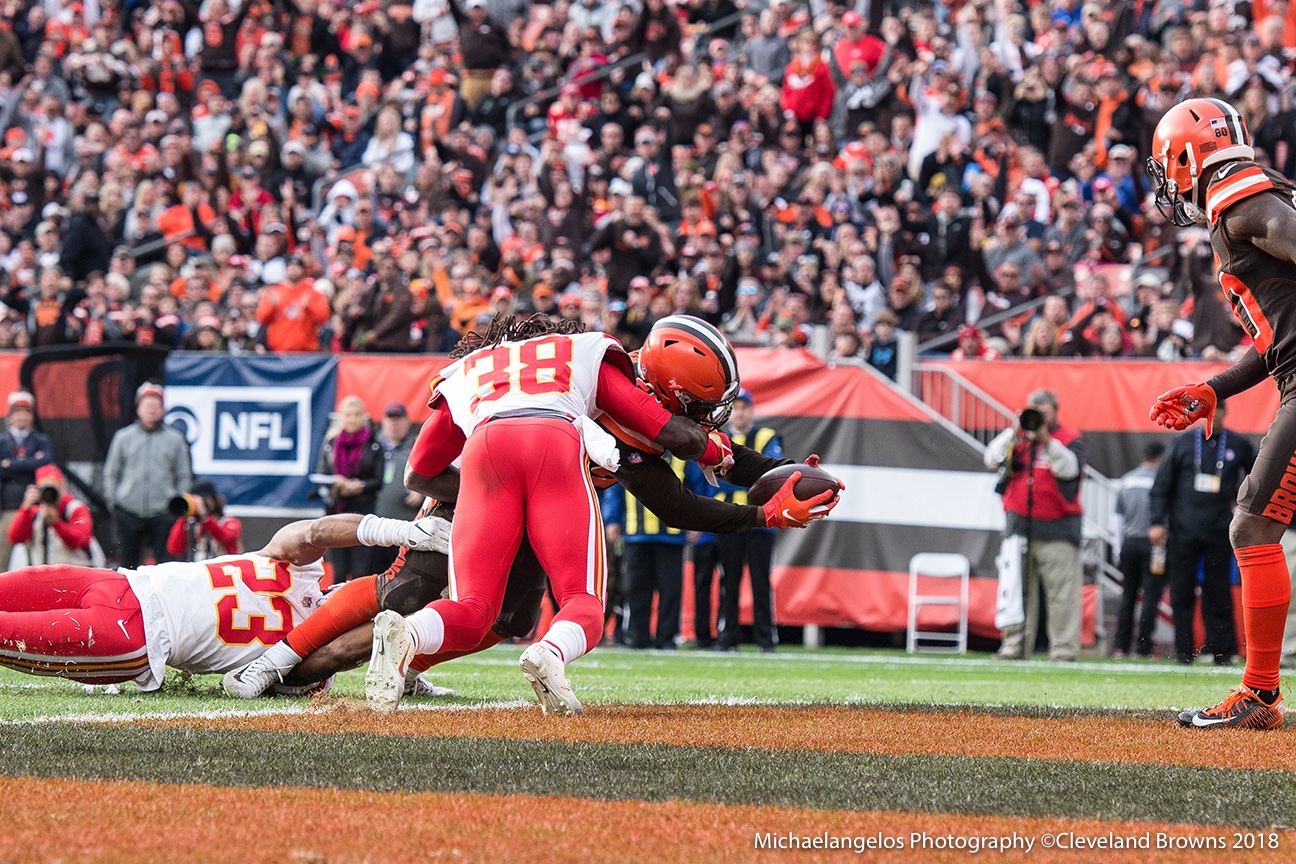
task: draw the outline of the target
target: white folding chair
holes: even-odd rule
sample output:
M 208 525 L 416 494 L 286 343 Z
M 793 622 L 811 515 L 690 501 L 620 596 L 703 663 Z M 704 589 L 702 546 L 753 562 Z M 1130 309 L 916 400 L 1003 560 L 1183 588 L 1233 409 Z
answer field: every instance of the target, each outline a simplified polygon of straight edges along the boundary
M 920 553 L 911 558 L 909 571 L 907 653 L 914 653 L 921 650 L 958 653 L 967 653 L 970 563 L 965 555 L 954 553 Z M 956 632 L 940 631 L 919 631 L 917 624 L 919 609 L 924 606 L 950 606 L 958 608 L 958 623 Z M 919 594 L 919 576 L 938 578 L 957 578 L 959 582 L 958 593 Z M 919 646 L 919 640 L 936 645 Z

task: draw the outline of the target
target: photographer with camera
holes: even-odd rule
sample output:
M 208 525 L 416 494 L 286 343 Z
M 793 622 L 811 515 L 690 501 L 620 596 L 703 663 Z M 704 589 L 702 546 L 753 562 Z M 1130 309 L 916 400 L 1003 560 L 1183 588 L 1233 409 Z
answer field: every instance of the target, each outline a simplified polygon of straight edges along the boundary
M 236 554 L 242 551 L 242 527 L 239 518 L 224 516 L 223 509 L 225 499 L 210 481 L 201 480 L 194 483 L 186 493 L 174 497 L 168 503 L 168 511 L 175 519 L 167 540 L 167 552 L 177 559 L 187 561 L 202 560 L 229 554 Z
M 1058 423 L 1058 400 L 1053 392 L 1039 389 L 1028 396 L 1027 406 L 1015 421 L 988 444 L 984 457 L 986 467 L 999 470 L 1001 475 L 996 491 L 1002 495 L 1006 518 L 1004 551 L 1019 572 L 1024 605 L 1016 615 L 1004 613 L 1003 643 L 996 657 L 1003 659 L 1024 659 L 1030 655 L 1036 639 L 1040 585 L 1045 592 L 1050 660 L 1061 661 L 1075 660 L 1080 646 L 1082 568 L 1080 554 L 1082 519 L 1080 484 L 1085 458 L 1085 445 L 1079 430 Z M 1001 607 L 1005 600 L 1001 586 Z
M 0 433 L 0 569 L 7 567 L 13 549 L 7 538 L 9 529 L 23 504 L 25 497 L 35 480 L 35 471 L 53 460 L 53 448 L 50 439 L 43 433 L 35 429 L 34 396 L 25 390 L 10 392 L 7 399 L 8 412 L 5 432 Z
M 90 565 L 93 534 L 93 520 L 88 506 L 65 491 L 64 475 L 57 466 L 50 464 L 38 468 L 35 473 L 36 483 L 27 488 L 21 507 L 8 529 L 8 541 L 15 546 L 24 545 L 27 551 L 28 566 L 54 564 Z

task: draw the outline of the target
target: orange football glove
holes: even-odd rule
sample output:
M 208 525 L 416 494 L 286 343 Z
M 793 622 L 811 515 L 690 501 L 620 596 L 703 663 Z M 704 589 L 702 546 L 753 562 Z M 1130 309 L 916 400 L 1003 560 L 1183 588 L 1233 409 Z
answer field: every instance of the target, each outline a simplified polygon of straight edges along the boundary
M 1203 382 L 1173 389 L 1159 396 L 1150 413 L 1150 418 L 1159 425 L 1177 431 L 1185 430 L 1198 420 L 1204 420 L 1204 432 L 1207 438 L 1211 436 L 1215 411 L 1217 406 L 1217 396 L 1212 387 Z
M 799 499 L 795 492 L 795 486 L 802 476 L 801 472 L 794 472 L 763 507 L 766 527 L 777 528 L 803 528 L 826 517 L 841 499 L 833 490 L 828 490 L 809 499 Z
M 727 435 L 719 431 L 711 431 L 708 436 L 708 443 L 705 451 L 697 460 L 708 482 L 713 486 L 718 486 L 716 479 L 716 474 L 724 475 L 733 467 L 734 460 L 731 442 Z

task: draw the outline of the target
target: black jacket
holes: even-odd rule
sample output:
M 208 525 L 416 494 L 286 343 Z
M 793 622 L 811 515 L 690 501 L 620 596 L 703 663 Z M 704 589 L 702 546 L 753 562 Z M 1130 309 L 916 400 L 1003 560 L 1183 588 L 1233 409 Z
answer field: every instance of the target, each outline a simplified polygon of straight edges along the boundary
M 22 447 L 18 447 L 12 434 L 8 430 L 0 434 L 0 510 L 10 511 L 19 509 L 27 487 L 34 484 L 36 469 L 53 462 L 53 446 L 48 436 L 33 429 L 29 433 Z
M 1256 451 L 1250 440 L 1239 432 L 1217 428 L 1211 438 L 1203 440 L 1201 426 L 1179 433 L 1173 440 L 1160 465 L 1150 496 L 1150 524 L 1166 526 L 1171 537 L 1227 533 L 1240 484 L 1255 463 Z M 1201 492 L 1195 490 L 1195 477 L 1198 473 L 1221 476 L 1219 492 Z M 1224 439 L 1223 470 L 1219 470 L 1219 443 Z M 1196 456 L 1200 444 L 1200 463 Z
M 358 473 L 356 478 L 364 483 L 364 491 L 355 496 L 334 499 L 327 502 L 328 513 L 370 513 L 374 511 L 378 492 L 382 486 L 383 472 L 385 465 L 384 453 L 378 439 L 378 431 L 371 429 L 371 435 L 362 455 Z M 324 442 L 320 452 L 317 470 L 322 474 L 335 474 L 334 444 L 335 440 L 331 438 Z
M 75 283 L 81 283 L 91 272 L 108 272 L 112 249 L 110 240 L 94 216 L 88 213 L 77 213 L 72 216 L 60 247 L 60 266 Z

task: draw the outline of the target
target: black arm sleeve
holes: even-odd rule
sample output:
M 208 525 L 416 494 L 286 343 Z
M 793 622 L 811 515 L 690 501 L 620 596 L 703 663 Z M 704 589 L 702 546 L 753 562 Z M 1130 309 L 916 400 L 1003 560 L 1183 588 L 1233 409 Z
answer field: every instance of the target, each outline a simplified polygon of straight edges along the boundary
M 760 519 L 761 508 L 749 505 L 736 505 L 697 495 L 684 486 L 667 461 L 654 455 L 640 453 L 640 461 L 636 465 L 630 458 L 633 449 L 621 444 L 621 467 L 614 475 L 627 491 L 669 527 L 681 530 L 720 533 L 739 533 L 762 527 Z
M 1216 393 L 1218 399 L 1223 400 L 1243 392 L 1261 382 L 1269 375 L 1263 359 L 1253 346 L 1233 366 L 1213 377 L 1206 382 Z
M 749 487 L 767 472 L 779 466 L 794 464 L 793 460 L 787 458 L 777 459 L 771 458 L 742 445 L 733 445 L 734 466 L 724 475 L 724 480 L 734 485 Z

